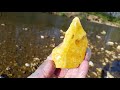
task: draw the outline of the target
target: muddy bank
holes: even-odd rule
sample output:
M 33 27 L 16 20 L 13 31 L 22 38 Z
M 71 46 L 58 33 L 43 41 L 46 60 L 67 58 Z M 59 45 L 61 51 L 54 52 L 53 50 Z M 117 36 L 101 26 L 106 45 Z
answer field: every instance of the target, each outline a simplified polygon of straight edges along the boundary
M 77 16 L 78 17 L 82 19 L 85 19 L 91 22 L 99 23 L 100 24 L 104 24 L 110 26 L 116 27 L 120 27 L 120 19 L 119 21 L 120 18 L 118 17 L 114 17 L 106 14 L 107 12 L 104 14 L 104 11 L 103 13 L 97 12 L 99 13 L 95 12 L 96 13 L 92 12 L 94 13 L 90 12 L 51 12 L 51 14 L 62 16 L 65 16 L 70 18 L 73 17 Z

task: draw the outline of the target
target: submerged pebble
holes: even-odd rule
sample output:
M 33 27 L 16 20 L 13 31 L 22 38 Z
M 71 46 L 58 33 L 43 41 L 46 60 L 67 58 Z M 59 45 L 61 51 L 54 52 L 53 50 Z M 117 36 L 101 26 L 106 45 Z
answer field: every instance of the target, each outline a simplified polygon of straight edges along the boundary
M 7 67 L 6 69 L 7 71 L 10 70 L 10 67 Z
M 114 76 L 112 76 L 107 70 L 107 77 L 105 78 L 114 78 Z
M 120 55 L 116 58 L 120 59 Z
M 93 74 L 96 78 L 97 77 L 97 73 L 93 72 L 92 71 L 92 76 Z
M 33 58 L 34 61 L 39 61 L 41 59 L 37 58 Z
M 94 65 L 92 61 L 89 61 L 89 64 L 92 68 Z
M 23 30 L 27 31 L 29 29 L 27 28 L 23 28 Z
M 60 36 L 61 39 L 65 38 L 63 37 L 65 36 Z
M 101 64 L 105 66 L 107 64 L 104 62 Z
M 39 36 L 42 38 L 40 39 L 44 39 L 44 36 L 43 35 Z
M 104 31 L 102 31 L 101 34 L 105 35 L 107 33 Z
M 17 44 L 16 47 L 19 47 Z
M 102 68 L 96 68 L 96 71 L 100 73 L 102 72 Z
M 60 34 L 61 32 L 64 36 L 65 32 L 62 30 L 60 30 Z
M 32 67 L 36 66 L 36 63 L 31 63 L 31 67 Z
M 2 22 L 1 26 L 5 26 L 4 22 L 3 24 Z
M 96 34 L 96 38 L 101 39 L 101 36 L 97 35 Z
M 105 48 L 101 48 L 101 51 L 105 50 L 103 49 Z
M 110 41 L 106 43 L 106 45 L 111 46 L 115 45 L 114 44 L 114 42 L 110 42 Z
M 63 32 L 62 28 L 60 31 L 61 32 Z
M 105 50 L 106 53 L 110 55 L 112 54 L 112 52 L 107 50 Z
M 52 38 L 51 40 L 54 41 L 56 39 Z
M 109 62 L 108 58 L 105 58 L 105 62 L 108 63 Z
M 117 51 L 120 52 L 120 45 L 117 46 Z
M 47 48 L 49 46 L 46 45 L 45 47 Z
M 25 66 L 28 67 L 31 65 L 29 63 L 25 63 Z
M 116 45 L 119 43 L 115 42 Z
M 50 44 L 50 47 L 55 47 L 55 44 Z
M 112 55 L 113 59 L 116 59 L 117 57 L 118 56 Z

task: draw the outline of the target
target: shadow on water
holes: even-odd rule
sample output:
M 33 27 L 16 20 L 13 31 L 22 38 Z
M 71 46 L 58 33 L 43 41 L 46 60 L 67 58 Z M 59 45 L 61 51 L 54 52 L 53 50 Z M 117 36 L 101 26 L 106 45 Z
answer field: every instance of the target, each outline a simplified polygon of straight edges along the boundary
M 9 76 L 10 77 L 26 77 L 36 70 L 35 69 L 46 59 L 46 58 L 51 52 L 53 48 L 62 42 L 63 38 L 60 38 L 60 36 L 64 36 L 60 33 L 60 30 L 66 31 L 67 30 L 72 19 L 70 19 L 66 17 L 61 17 L 59 16 L 42 13 L 36 12 L 27 12 L 11 13 L 13 12 L 6 13 L 8 12 L 4 12 L 0 18 L 0 67 L 0 74 L 5 74 Z M 106 42 L 110 41 L 120 43 L 120 32 L 119 28 L 117 28 L 100 24 L 94 23 L 89 22 L 84 20 L 80 20 L 84 28 L 88 34 L 89 42 L 90 46 L 92 50 L 92 56 L 91 60 L 95 63 L 95 68 L 93 68 L 89 69 L 93 72 L 96 67 L 98 67 L 102 68 L 103 65 L 99 62 L 102 60 L 106 57 L 105 52 L 101 52 L 99 55 L 98 53 L 103 46 L 106 49 L 114 51 L 114 47 L 112 47 L 106 46 Z M 103 30 L 107 33 L 104 35 L 100 34 Z M 102 38 L 96 38 L 96 35 L 100 36 Z M 91 75 L 91 77 L 95 77 L 93 76 Z M 110 59 L 110 57 L 107 58 Z M 28 65 L 25 64 L 27 63 Z
M 120 60 L 115 60 L 111 63 L 107 63 L 107 64 L 103 69 L 101 75 L 102 78 L 111 78 L 111 76 L 110 75 L 112 75 L 116 78 L 120 78 Z M 111 74 L 109 75 L 107 74 Z

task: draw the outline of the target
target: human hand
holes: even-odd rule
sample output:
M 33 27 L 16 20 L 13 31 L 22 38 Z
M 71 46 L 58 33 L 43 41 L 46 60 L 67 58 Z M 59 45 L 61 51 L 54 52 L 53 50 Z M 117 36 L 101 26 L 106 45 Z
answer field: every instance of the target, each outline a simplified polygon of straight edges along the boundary
M 81 65 L 76 68 L 70 69 L 64 69 L 56 68 L 53 60 L 52 59 L 51 55 L 47 57 L 47 59 L 42 63 L 44 64 L 41 64 L 35 72 L 28 77 L 29 78 L 85 78 L 87 74 L 88 70 L 89 67 L 88 62 L 91 56 L 91 51 L 88 47 L 85 58 L 81 64 Z

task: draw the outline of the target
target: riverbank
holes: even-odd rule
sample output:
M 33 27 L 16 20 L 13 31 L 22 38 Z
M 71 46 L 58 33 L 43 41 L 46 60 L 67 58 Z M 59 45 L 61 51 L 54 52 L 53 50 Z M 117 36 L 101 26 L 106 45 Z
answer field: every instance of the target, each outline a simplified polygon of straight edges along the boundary
M 120 27 L 120 19 L 116 17 L 111 16 L 107 14 L 100 12 L 51 12 L 51 14 L 62 16 L 65 16 L 71 18 L 77 16 L 81 19 L 83 19 L 87 20 L 91 22 L 100 23 L 98 24 L 103 24 L 116 27 Z

